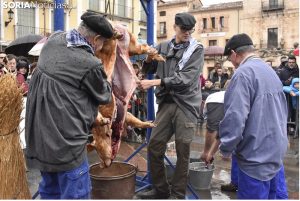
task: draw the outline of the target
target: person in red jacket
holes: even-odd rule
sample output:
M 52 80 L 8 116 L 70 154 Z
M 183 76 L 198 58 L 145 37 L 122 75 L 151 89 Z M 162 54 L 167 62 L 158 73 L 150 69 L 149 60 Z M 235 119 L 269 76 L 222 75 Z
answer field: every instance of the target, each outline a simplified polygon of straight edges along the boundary
M 26 96 L 29 88 L 28 83 L 26 81 L 28 73 L 29 67 L 29 63 L 27 61 L 23 60 L 19 60 L 17 64 L 17 73 L 16 77 L 18 85 L 21 87 L 22 87 L 22 92 L 24 96 Z

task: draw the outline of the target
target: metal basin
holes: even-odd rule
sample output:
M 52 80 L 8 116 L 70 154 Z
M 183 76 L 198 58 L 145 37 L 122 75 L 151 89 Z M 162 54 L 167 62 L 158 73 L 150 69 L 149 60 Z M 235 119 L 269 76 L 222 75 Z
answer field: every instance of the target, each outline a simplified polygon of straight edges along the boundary
M 129 163 L 120 162 L 114 161 L 110 167 L 101 169 L 98 163 L 90 166 L 90 174 L 92 186 L 92 191 L 91 198 L 94 199 L 132 199 L 134 195 L 135 191 L 135 179 L 137 168 Z

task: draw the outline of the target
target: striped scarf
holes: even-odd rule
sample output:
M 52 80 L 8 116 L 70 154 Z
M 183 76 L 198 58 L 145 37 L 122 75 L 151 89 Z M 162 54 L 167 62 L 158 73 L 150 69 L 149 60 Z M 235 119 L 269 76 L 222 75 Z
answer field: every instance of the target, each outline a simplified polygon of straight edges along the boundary
M 188 61 L 195 50 L 200 44 L 194 38 L 190 37 L 189 41 L 188 41 L 184 43 L 174 45 L 175 41 L 175 37 L 170 41 L 170 45 L 171 49 L 177 50 L 181 49 L 186 48 L 185 52 L 184 52 L 182 57 L 178 64 L 180 70 L 182 70 L 182 69 L 186 63 Z

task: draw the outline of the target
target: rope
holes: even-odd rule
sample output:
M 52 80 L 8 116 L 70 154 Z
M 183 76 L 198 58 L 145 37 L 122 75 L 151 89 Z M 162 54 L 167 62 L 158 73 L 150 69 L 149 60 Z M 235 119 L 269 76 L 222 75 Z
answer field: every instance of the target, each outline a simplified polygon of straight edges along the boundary
M 12 134 L 17 131 L 17 128 L 15 128 L 15 129 L 8 133 L 3 135 L 0 135 L 0 137 L 2 137 L 3 138 L 8 136 Z

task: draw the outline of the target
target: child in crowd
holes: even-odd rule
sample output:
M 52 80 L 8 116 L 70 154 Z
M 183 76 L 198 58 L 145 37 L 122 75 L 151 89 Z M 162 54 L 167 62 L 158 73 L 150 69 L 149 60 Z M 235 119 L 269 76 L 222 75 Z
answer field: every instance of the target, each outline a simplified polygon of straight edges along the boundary
M 293 78 L 290 86 L 283 86 L 283 91 L 286 93 L 290 94 L 291 97 L 292 95 L 292 105 L 295 110 L 297 107 L 297 103 L 298 97 L 296 96 L 299 96 L 299 78 Z

